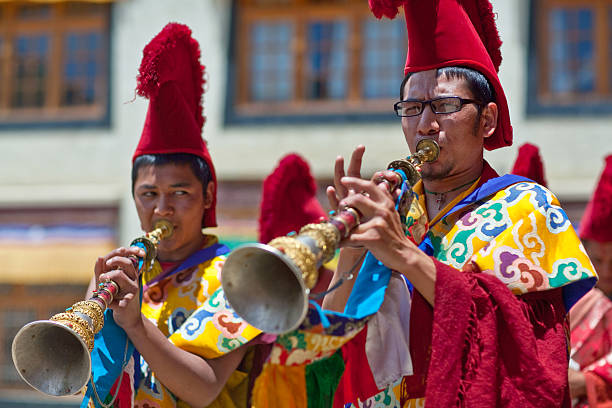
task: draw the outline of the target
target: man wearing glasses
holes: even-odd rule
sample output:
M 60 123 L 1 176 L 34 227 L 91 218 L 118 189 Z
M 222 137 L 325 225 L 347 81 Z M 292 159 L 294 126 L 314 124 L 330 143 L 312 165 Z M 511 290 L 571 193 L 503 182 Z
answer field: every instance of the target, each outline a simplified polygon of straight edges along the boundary
M 379 172 L 370 180 L 361 179 L 360 169 L 365 147 L 356 147 L 345 172 L 343 158 L 336 159 L 334 186 L 328 187 L 327 196 L 333 209 L 354 208 L 360 214 L 360 223 L 345 240 L 330 287 L 345 282 L 325 296 L 322 310 L 310 309 L 301 329 L 279 336 L 253 390 L 254 406 L 279 407 L 294 406 L 465 407 L 569 407 L 567 311 L 596 281 L 595 271 L 565 213 L 550 191 L 529 179 L 508 175 L 500 177 L 483 158 L 484 149 L 492 150 L 512 144 L 512 131 L 506 99 L 496 72 L 502 57 L 491 6 L 487 0 L 369 0 L 374 15 L 395 17 L 398 3 L 404 6 L 410 46 L 399 101 L 395 105 L 410 152 L 415 152 L 418 141 L 429 138 L 441 147 L 437 161 L 421 165 L 421 180 L 412 187 L 387 191 L 399 175 L 390 171 Z
M 491 5 L 485 1 L 440 0 L 403 2 L 410 44 L 399 101 L 393 105 L 410 151 L 414 153 L 420 139 L 436 140 L 441 150 L 437 161 L 421 165 L 422 180 L 414 186 L 408 213 L 400 218 L 394 204 L 400 189 L 389 194 L 385 180 L 391 181 L 398 176 L 390 171 L 376 173 L 371 181 L 360 178 L 360 169 L 365 146 L 355 148 L 345 174 L 343 158 L 336 159 L 334 187 L 328 187 L 328 197 L 332 208 L 354 207 L 361 216 L 361 223 L 345 241 L 331 286 L 356 264 L 361 264 L 358 277 L 326 296 L 323 307 L 348 315 L 373 298 L 372 287 L 387 291 L 379 310 L 368 320 L 361 354 L 343 347 L 345 368 L 336 391 L 336 400 L 356 405 L 387 401 L 383 406 L 484 406 L 570 407 L 567 373 L 567 311 L 597 281 L 593 267 L 558 200 L 547 189 L 528 179 L 509 175 L 500 177 L 484 159 L 484 151 L 512 145 L 512 132 L 507 102 L 497 74 L 501 58 Z M 374 15 L 394 17 L 397 12 L 387 1 L 369 1 Z M 366 250 L 377 262 L 361 261 Z M 361 369 L 359 379 L 346 371 Z

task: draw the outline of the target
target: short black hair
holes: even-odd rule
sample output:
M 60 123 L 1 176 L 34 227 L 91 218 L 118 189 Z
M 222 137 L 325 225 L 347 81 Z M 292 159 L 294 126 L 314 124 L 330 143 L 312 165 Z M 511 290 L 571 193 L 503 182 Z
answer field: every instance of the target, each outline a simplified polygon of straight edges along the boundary
M 208 165 L 205 160 L 198 156 L 187 153 L 172 153 L 170 154 L 147 154 L 139 156 L 134 160 L 132 167 L 131 179 L 132 183 L 132 195 L 134 194 L 135 182 L 140 168 L 151 166 L 161 166 L 169 164 L 180 165 L 186 164 L 190 166 L 196 178 L 201 181 L 204 197 L 206 197 L 206 191 L 208 184 L 212 179 L 211 172 Z
M 460 78 L 466 81 L 473 98 L 481 104 L 481 107 L 486 105 L 490 102 L 495 102 L 495 94 L 494 89 L 486 77 L 480 72 L 470 68 L 459 66 L 452 66 L 450 67 L 446 67 L 438 68 L 436 73 L 438 77 L 444 75 L 450 79 Z M 403 93 L 405 85 L 412 73 L 408 73 L 404 78 L 401 84 L 400 91 L 400 101 L 404 98 Z

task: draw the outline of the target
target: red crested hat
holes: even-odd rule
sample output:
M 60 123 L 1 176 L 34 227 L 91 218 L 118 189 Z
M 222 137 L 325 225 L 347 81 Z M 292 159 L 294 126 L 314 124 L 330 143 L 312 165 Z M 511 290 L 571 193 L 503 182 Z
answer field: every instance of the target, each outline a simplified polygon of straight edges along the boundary
M 141 155 L 148 154 L 188 153 L 201 157 L 208 165 L 214 185 L 214 189 L 212 206 L 204 214 L 203 227 L 213 227 L 217 225 L 215 213 L 217 184 L 215 170 L 208 149 L 202 137 L 202 128 L 205 121 L 202 111 L 202 100 L 204 80 L 204 67 L 200 62 L 200 48 L 198 42 L 192 38 L 190 28 L 183 24 L 169 23 L 162 30 L 144 49 L 138 77 L 137 94 L 149 99 L 149 105 L 141 137 L 132 160 Z
M 292 153 L 283 157 L 273 172 L 267 176 L 263 183 L 263 187 L 259 223 L 259 241 L 265 243 L 279 236 L 283 236 L 293 231 L 298 232 L 301 227 L 309 223 L 317 222 L 325 217 L 325 213 L 316 197 L 317 186 L 306 161 L 297 154 Z
M 409 43 L 405 69 L 405 74 L 451 66 L 460 66 L 473 69 L 483 74 L 494 88 L 495 100 L 499 110 L 497 128 L 493 135 L 485 139 L 484 146 L 488 151 L 512 145 L 512 130 L 507 101 L 497 74 L 501 60 L 501 42 L 496 26 L 491 3 L 487 0 L 369 0 L 371 10 L 378 19 L 384 15 L 393 19 L 398 13 L 398 7 L 403 6 L 405 12 Z
M 605 157 L 605 167 L 601 175 L 595 191 L 585 210 L 584 214 L 581 221 L 579 234 L 582 239 L 594 240 L 600 242 L 612 242 L 612 155 Z
M 525 143 L 519 148 L 517 157 L 511 172 L 512 174 L 526 177 L 534 181 L 543 186 L 547 187 L 547 183 L 545 177 L 543 163 L 537 146 L 529 143 Z

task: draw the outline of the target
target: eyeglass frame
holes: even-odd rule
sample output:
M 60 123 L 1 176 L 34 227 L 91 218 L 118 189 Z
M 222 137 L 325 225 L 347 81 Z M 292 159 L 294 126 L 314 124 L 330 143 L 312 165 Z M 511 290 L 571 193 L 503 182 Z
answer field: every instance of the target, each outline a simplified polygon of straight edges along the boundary
M 421 115 L 424 111 L 427 104 L 429 106 L 434 114 L 449 114 L 458 112 L 462 109 L 464 105 L 469 104 L 476 104 L 479 108 L 482 108 L 482 103 L 476 100 L 464 98 L 457 96 L 441 96 L 433 99 L 425 100 L 408 99 L 399 101 L 394 103 L 394 111 L 398 117 L 413 117 Z M 459 108 L 455 111 L 449 112 L 436 112 L 432 104 L 434 102 L 443 99 L 458 99 L 460 102 Z M 420 112 L 416 114 L 412 115 L 400 115 L 398 111 L 398 105 L 404 102 L 416 102 L 420 103 L 422 108 Z

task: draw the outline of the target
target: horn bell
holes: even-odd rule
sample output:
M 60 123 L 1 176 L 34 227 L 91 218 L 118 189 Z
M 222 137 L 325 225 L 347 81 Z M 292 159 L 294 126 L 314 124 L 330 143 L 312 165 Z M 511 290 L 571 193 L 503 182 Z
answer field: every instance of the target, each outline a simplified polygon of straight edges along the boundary
M 308 295 L 309 291 L 306 287 L 300 270 L 289 258 L 276 248 L 268 245 L 254 243 L 243 245 L 233 250 L 228 256 L 223 266 L 221 277 L 221 282 L 226 298 L 235 312 L 249 324 L 267 333 L 280 334 L 296 329 L 305 318 L 308 308 Z
M 80 391 L 87 383 L 90 377 L 91 369 L 91 358 L 87 346 L 76 332 L 60 323 L 48 320 L 33 321 L 21 328 L 15 337 L 12 344 L 12 356 L 15 367 L 24 381 L 37 390 L 49 395 L 59 396 L 72 395 Z

